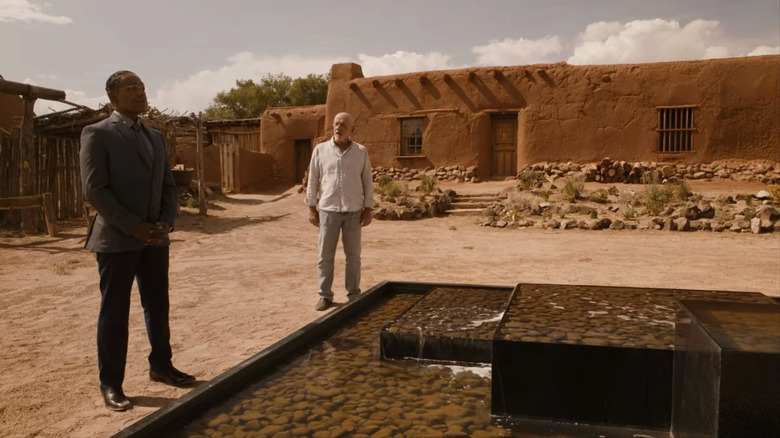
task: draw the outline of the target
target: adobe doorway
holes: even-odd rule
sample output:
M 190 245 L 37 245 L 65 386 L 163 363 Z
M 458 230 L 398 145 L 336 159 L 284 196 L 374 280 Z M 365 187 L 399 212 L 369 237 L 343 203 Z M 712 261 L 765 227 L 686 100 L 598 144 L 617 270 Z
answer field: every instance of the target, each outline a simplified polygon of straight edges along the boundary
M 295 161 L 296 165 L 295 176 L 296 184 L 301 184 L 310 163 L 312 150 L 311 145 L 311 139 L 297 139 L 295 142 Z
M 515 178 L 517 166 L 517 114 L 496 114 L 491 116 L 491 171 L 490 176 L 493 178 L 510 176 Z

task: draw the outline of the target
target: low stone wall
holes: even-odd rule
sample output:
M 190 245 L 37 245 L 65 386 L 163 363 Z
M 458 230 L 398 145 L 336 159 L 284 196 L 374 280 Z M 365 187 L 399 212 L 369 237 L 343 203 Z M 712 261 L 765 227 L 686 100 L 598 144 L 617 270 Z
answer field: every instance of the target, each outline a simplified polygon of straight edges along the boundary
M 642 183 L 643 175 L 654 172 L 659 177 L 659 181 L 668 181 L 688 179 L 695 180 L 731 179 L 739 181 L 754 181 L 766 184 L 780 184 L 780 162 L 731 160 L 704 164 L 683 164 L 648 162 L 637 162 L 615 161 L 605 158 L 601 162 L 582 164 L 567 162 L 546 162 L 536 163 L 519 170 L 518 174 L 529 171 L 534 171 L 550 178 L 578 178 L 583 181 L 588 181 L 608 183 Z
M 372 169 L 373 176 L 375 181 L 382 176 L 387 176 L 394 180 L 405 181 L 422 180 L 423 176 L 435 177 L 437 181 L 446 181 L 469 182 L 475 183 L 480 181 L 476 166 L 440 166 L 436 168 L 429 166 L 423 169 L 416 169 L 378 166 Z
M 643 175 L 654 172 L 659 177 L 659 181 L 729 179 L 740 181 L 754 181 L 766 184 L 780 184 L 780 162 L 731 160 L 702 164 L 681 164 L 657 162 L 638 162 L 614 161 L 606 158 L 599 162 L 582 164 L 570 162 L 541 162 L 526 166 L 518 171 L 518 174 L 529 171 L 538 172 L 542 178 L 552 179 L 563 178 L 577 178 L 583 181 L 609 183 L 642 183 Z M 435 168 L 431 166 L 421 169 L 377 166 L 372 169 L 374 180 L 386 175 L 394 180 L 405 181 L 421 180 L 424 175 L 434 177 L 437 181 L 481 183 L 477 166 L 440 166 Z
M 657 214 L 649 214 L 644 207 L 620 202 L 619 198 L 625 194 L 608 194 L 601 202 L 592 202 L 586 196 L 574 203 L 559 200 L 537 198 L 538 191 L 520 192 L 514 188 L 504 193 L 504 201 L 494 203 L 482 211 L 481 226 L 513 229 L 517 228 L 568 229 L 598 230 L 605 229 L 619 230 L 650 229 L 669 231 L 702 231 L 748 233 L 754 234 L 780 232 L 780 205 L 770 193 L 763 190 L 754 195 L 737 195 L 736 199 L 730 196 L 721 196 L 716 199 L 704 199 L 692 194 L 690 200 L 667 205 Z

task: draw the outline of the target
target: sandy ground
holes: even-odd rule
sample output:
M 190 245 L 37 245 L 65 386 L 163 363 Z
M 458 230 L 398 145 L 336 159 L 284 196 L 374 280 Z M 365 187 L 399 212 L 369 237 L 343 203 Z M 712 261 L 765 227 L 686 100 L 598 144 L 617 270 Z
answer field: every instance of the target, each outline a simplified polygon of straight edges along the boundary
M 759 291 L 772 296 L 780 296 L 780 234 L 678 233 L 655 231 L 510 230 L 478 227 L 474 217 L 447 217 L 408 222 L 374 221 L 363 233 L 363 290 L 386 280 L 503 285 L 530 282 Z M 149 382 L 146 361 L 148 350 L 140 302 L 134 293 L 131 314 L 129 355 L 124 390 L 135 406 L 129 412 L 113 413 L 103 407 L 98 388 L 95 343 L 95 328 L 99 302 L 98 279 L 94 255 L 83 251 L 84 223 L 70 223 L 60 238 L 0 236 L 0 437 L 104 437 L 112 435 L 189 391 Z M 250 195 L 234 195 L 221 201 L 205 218 L 186 208 L 178 220 L 171 255 L 171 323 L 175 365 L 204 383 L 322 315 L 312 309 L 316 301 L 315 263 L 317 229 L 308 223 L 302 195 L 294 187 L 285 192 Z M 762 187 L 706 183 L 691 185 L 694 191 L 745 193 Z M 453 184 L 455 191 L 480 193 L 497 192 L 509 183 Z M 335 287 L 343 285 L 343 254 L 338 255 Z M 345 300 L 343 289 L 335 289 L 337 303 Z

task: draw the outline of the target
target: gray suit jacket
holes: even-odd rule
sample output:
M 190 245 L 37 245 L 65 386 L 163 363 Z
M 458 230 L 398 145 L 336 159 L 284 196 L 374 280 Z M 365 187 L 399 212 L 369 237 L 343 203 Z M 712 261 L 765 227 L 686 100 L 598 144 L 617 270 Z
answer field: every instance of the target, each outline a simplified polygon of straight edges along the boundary
M 81 135 L 80 164 L 84 196 L 92 205 L 97 213 L 88 233 L 85 248 L 93 252 L 112 253 L 139 250 L 143 248 L 143 243 L 130 234 L 143 223 L 164 221 L 173 226 L 176 215 L 178 192 L 173 177 L 163 135 L 158 131 L 142 125 L 153 146 L 153 156 L 137 145 L 134 132 L 120 120 L 115 112 L 108 118 L 84 128 Z M 163 245 L 169 245 L 167 238 Z

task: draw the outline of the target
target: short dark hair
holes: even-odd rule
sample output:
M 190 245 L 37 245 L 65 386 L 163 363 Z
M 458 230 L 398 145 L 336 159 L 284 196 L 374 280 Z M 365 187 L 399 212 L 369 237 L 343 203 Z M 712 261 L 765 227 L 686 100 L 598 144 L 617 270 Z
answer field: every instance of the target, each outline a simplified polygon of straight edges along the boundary
M 105 88 L 107 92 L 111 91 L 115 89 L 120 85 L 121 85 L 122 79 L 125 74 L 134 74 L 133 72 L 125 70 L 120 70 L 110 75 L 106 82 Z

